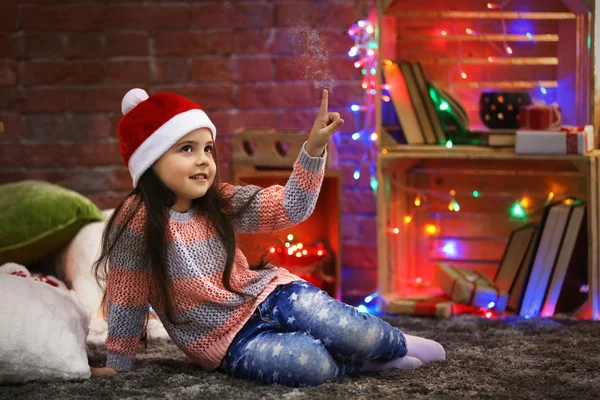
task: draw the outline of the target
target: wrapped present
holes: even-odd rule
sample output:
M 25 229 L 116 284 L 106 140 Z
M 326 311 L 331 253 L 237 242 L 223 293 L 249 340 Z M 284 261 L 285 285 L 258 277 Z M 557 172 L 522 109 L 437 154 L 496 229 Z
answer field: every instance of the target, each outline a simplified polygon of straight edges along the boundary
M 519 109 L 519 126 L 524 129 L 531 130 L 541 130 L 557 128 L 561 125 L 562 112 L 558 105 L 538 104 L 522 106 Z
M 499 289 L 488 277 L 478 272 L 445 264 L 439 264 L 436 277 L 437 282 L 444 292 L 455 302 L 477 307 L 485 307 L 493 310 L 497 313 L 504 313 L 508 299 L 508 293 Z
M 515 149 L 517 154 L 583 154 L 594 149 L 594 131 L 591 125 L 586 126 L 563 126 L 558 130 L 535 131 L 533 130 L 517 130 L 516 137 Z
M 396 299 L 390 302 L 387 311 L 391 314 L 431 317 L 437 317 L 442 318 L 454 315 L 456 312 L 455 308 L 456 304 L 449 297 L 437 296 L 439 297 L 421 298 L 412 298 Z

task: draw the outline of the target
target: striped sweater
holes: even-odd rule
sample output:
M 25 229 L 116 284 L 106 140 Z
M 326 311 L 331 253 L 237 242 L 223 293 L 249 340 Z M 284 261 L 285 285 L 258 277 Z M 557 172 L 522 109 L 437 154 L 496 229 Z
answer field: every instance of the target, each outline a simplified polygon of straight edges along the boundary
M 230 281 L 234 289 L 253 296 L 253 298 L 244 298 L 227 290 L 221 282 L 226 258 L 226 251 L 215 230 L 203 215 L 192 208 L 184 214 L 170 210 L 166 238 L 167 259 L 175 321 L 183 324 L 173 324 L 168 321 L 159 300 L 157 285 L 152 276 L 144 235 L 146 212 L 143 206 L 125 229 L 109 259 L 107 282 L 108 311 L 107 366 L 119 371 L 126 371 L 132 368 L 143 327 L 145 314 L 149 304 L 153 307 L 174 343 L 193 361 L 204 369 L 213 370 L 218 367 L 233 339 L 258 306 L 278 285 L 301 279 L 284 269 L 269 265 L 267 270 L 251 271 L 245 255 L 237 248 Z M 293 167 L 293 171 L 285 186 L 275 185 L 262 189 L 244 213 L 233 220 L 236 232 L 245 233 L 270 232 L 286 229 L 307 219 L 314 209 L 322 183 L 326 156 L 312 157 L 304 151 L 304 146 Z M 222 183 L 220 190 L 231 200 L 234 212 L 259 188 L 253 186 L 235 186 Z M 124 223 L 122 214 L 115 217 L 115 228 Z M 130 200 L 125 206 L 132 205 Z

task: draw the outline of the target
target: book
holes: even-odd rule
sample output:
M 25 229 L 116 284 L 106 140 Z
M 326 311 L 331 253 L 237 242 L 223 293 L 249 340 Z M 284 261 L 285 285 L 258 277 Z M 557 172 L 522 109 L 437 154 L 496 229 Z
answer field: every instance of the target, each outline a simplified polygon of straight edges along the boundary
M 524 260 L 531 245 L 537 228 L 535 224 L 528 224 L 515 229 L 510 236 L 494 279 L 494 283 L 501 289 L 511 294 L 516 280 Z
M 546 215 L 546 219 L 543 224 L 541 236 L 533 259 L 520 310 L 520 315 L 533 317 L 541 315 L 540 314 L 550 276 L 555 264 L 559 246 L 562 242 L 571 210 L 571 206 L 561 203 L 549 205 L 549 211 Z
M 386 81 L 389 85 L 389 91 L 391 100 L 395 108 L 397 116 L 400 122 L 405 139 L 408 144 L 426 144 L 425 136 L 422 131 L 414 108 L 412 102 L 404 76 L 400 70 L 399 66 L 395 63 L 384 63 L 383 68 L 383 73 Z
M 431 127 L 436 138 L 437 144 L 446 144 L 447 139 L 434 103 L 433 102 L 428 88 L 425 74 L 421 64 L 418 62 L 412 64 L 412 71 L 421 97 L 429 120 L 431 124 Z
M 587 263 L 588 259 L 587 244 L 586 206 L 582 202 L 574 206 L 569 221 L 552 274 L 552 279 L 547 289 L 544 303 L 541 314 L 543 318 L 552 316 L 557 312 L 574 312 L 587 301 L 587 293 L 581 291 L 581 287 L 587 284 Z
M 404 77 L 408 91 L 417 119 L 422 131 L 427 144 L 437 144 L 437 139 L 435 135 L 429 115 L 428 115 L 415 77 L 413 71 L 411 64 L 407 62 L 401 62 L 399 65 L 400 70 Z
M 471 134 L 479 136 L 486 145 L 492 147 L 514 147 L 516 142 L 516 129 L 490 129 L 486 127 L 472 127 L 470 130 Z
M 531 269 L 531 262 L 535 253 L 536 244 L 539 239 L 540 231 L 540 227 L 535 225 L 535 230 L 532 238 L 528 246 L 524 257 L 519 266 L 517 275 L 509 291 L 509 296 L 507 304 L 507 310 L 513 311 L 517 315 L 519 315 L 521 308 L 525 286 Z

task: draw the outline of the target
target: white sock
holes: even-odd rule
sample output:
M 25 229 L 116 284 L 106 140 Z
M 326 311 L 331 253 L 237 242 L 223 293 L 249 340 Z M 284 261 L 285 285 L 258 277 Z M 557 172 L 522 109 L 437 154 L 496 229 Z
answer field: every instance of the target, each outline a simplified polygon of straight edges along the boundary
M 386 362 L 381 362 L 369 360 L 363 362 L 362 371 L 381 371 L 390 369 L 395 368 L 403 370 L 408 370 L 417 368 L 421 366 L 422 362 L 418 358 L 407 356 L 403 357 L 400 357 L 390 361 Z
M 406 339 L 407 351 L 407 356 L 416 357 L 424 363 L 436 360 L 445 360 L 445 351 L 441 344 L 432 340 L 406 334 L 404 334 Z

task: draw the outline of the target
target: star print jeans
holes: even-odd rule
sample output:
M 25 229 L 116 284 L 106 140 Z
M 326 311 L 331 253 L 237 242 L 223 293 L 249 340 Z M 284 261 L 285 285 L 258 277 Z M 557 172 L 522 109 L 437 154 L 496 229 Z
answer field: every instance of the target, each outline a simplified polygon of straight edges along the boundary
M 277 287 L 259 306 L 250 319 L 236 336 L 221 364 L 222 368 L 233 377 L 261 381 L 268 384 L 275 383 L 293 387 L 317 385 L 329 379 L 341 377 L 361 370 L 363 360 L 389 361 L 407 354 L 405 337 L 401 331 L 375 316 L 357 311 L 354 307 L 333 299 L 320 289 L 304 281 L 297 281 Z

